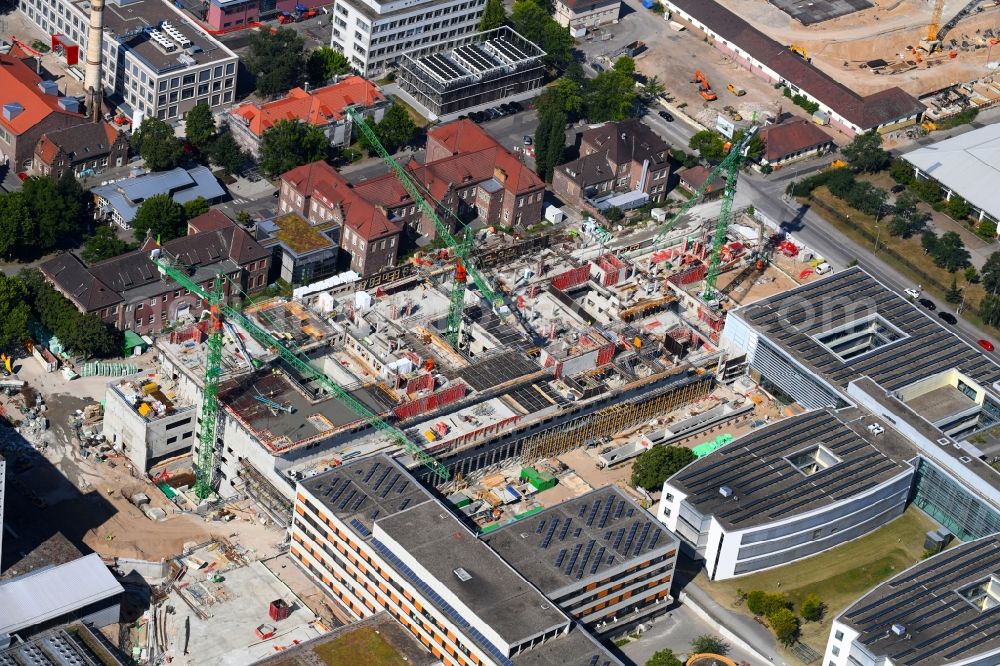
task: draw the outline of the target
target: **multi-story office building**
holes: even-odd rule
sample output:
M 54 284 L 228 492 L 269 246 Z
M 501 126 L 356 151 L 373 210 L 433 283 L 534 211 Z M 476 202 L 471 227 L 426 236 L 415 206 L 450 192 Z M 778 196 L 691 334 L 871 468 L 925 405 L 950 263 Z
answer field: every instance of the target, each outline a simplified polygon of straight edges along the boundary
M 903 514 L 915 473 L 916 450 L 900 435 L 856 409 L 839 412 L 819 410 L 784 420 L 753 432 L 686 467 L 668 480 L 663 489 L 657 517 L 681 538 L 686 552 L 703 562 L 709 577 L 717 581 L 787 564 L 831 548 L 872 531 Z
M 214 110 L 227 109 L 234 102 L 237 56 L 225 46 L 196 26 L 173 4 L 159 0 L 111 0 L 105 4 L 102 79 L 106 100 L 137 121 L 141 117 L 154 117 L 165 120 L 180 120 L 195 104 L 206 103 Z M 61 35 L 62 42 L 78 44 L 82 53 L 87 47 L 90 4 L 87 0 L 25 0 L 19 4 L 21 11 L 44 32 Z
M 1000 535 L 993 535 L 954 547 L 917 564 L 877 587 L 858 600 L 834 619 L 822 664 L 827 666 L 986 666 L 1000 663 L 1000 624 L 996 610 L 1000 603 Z
M 387 456 L 381 455 L 353 462 L 299 483 L 292 529 L 291 555 L 320 586 L 361 619 L 386 610 L 413 633 L 446 666 L 482 665 L 519 666 L 568 663 L 613 665 L 620 663 L 566 616 L 560 609 L 419 485 L 404 468 Z
M 337 0 L 334 6 L 331 46 L 343 52 L 362 75 L 369 78 L 393 67 L 403 54 L 413 57 L 419 57 L 436 51 L 446 42 L 474 35 L 487 0 L 484 0 L 373 0 Z

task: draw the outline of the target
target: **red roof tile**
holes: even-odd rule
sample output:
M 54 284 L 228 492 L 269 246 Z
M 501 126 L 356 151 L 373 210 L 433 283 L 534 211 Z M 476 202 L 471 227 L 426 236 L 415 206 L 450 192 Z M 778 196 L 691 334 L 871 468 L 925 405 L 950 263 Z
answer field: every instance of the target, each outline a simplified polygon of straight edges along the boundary
M 58 104 L 59 96 L 46 94 L 38 88 L 38 84 L 42 79 L 30 68 L 20 60 L 8 54 L 0 56 L 0 107 L 10 103 L 19 103 L 24 109 L 10 120 L 0 113 L 0 124 L 14 134 L 22 134 L 53 113 L 60 113 L 86 120 L 82 114 L 70 113 L 62 109 Z
M 765 157 L 770 162 L 776 162 L 796 153 L 813 149 L 831 143 L 832 139 L 821 129 L 813 123 L 803 119 L 797 119 L 775 125 L 771 125 L 761 130 L 760 137 L 765 145 Z

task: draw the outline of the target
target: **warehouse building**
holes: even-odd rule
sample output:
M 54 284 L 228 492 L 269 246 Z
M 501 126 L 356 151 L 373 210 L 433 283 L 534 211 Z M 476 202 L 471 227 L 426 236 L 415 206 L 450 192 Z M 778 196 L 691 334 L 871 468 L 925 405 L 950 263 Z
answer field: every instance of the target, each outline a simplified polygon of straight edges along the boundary
M 665 610 L 673 600 L 670 594 L 678 547 L 677 537 L 661 527 L 653 517 L 614 485 L 588 493 L 491 532 L 483 538 L 489 546 L 565 612 L 589 629 L 599 631 L 616 627 L 619 623 L 640 621 Z
M 403 53 L 399 63 L 399 85 L 436 116 L 451 114 L 476 106 L 499 100 L 508 100 L 513 96 L 539 88 L 544 81 L 545 69 L 542 60 L 545 54 L 540 48 L 507 26 L 488 31 L 443 45 L 439 52 L 421 57 Z
M 818 410 L 780 421 L 755 431 L 689 465 L 669 479 L 663 488 L 657 517 L 683 540 L 686 553 L 702 561 L 711 579 L 721 580 L 786 564 L 824 551 L 876 529 L 904 513 L 915 472 L 916 451 L 903 437 L 858 410 Z
M 534 586 L 479 539 L 441 503 L 432 497 L 406 470 L 388 456 L 380 455 L 353 462 L 300 482 L 297 489 L 290 552 L 296 562 L 325 590 L 361 619 L 385 610 L 411 631 L 446 666 L 465 664 L 523 666 L 569 663 L 616 665 L 621 663 L 591 639 Z
M 975 539 L 1000 531 L 1000 477 L 996 467 L 1000 451 L 1000 441 L 990 432 L 1000 421 L 1000 367 L 981 349 L 961 339 L 913 303 L 890 290 L 856 266 L 829 277 L 728 312 L 720 344 L 734 355 L 746 355 L 749 374 L 771 393 L 812 410 L 853 405 L 862 408 L 886 427 L 897 431 L 915 445 L 919 452 L 912 501 L 962 540 Z
M 981 220 L 1000 221 L 1000 197 L 996 185 L 1000 180 L 1000 125 L 993 124 L 922 147 L 901 156 L 912 165 L 919 180 L 934 178 L 941 186 L 943 196 L 947 201 L 958 195 L 971 205 L 971 216 Z
M 1000 535 L 994 535 L 960 545 L 917 564 L 877 587 L 850 606 L 833 620 L 823 664 L 827 666 L 878 666 L 883 664 L 897 666 L 983 666 L 1000 663 L 1000 621 L 997 610 L 1000 605 Z
M 109 104 L 121 110 L 137 124 L 144 117 L 155 117 L 164 120 L 181 120 L 196 104 L 207 103 L 215 112 L 230 107 L 234 101 L 237 57 L 232 51 L 192 23 L 174 4 L 157 0 L 110 0 L 105 4 L 102 73 L 104 94 Z M 60 36 L 63 43 L 79 45 L 81 54 L 87 51 L 90 4 L 89 0 L 25 0 L 18 8 L 44 33 Z

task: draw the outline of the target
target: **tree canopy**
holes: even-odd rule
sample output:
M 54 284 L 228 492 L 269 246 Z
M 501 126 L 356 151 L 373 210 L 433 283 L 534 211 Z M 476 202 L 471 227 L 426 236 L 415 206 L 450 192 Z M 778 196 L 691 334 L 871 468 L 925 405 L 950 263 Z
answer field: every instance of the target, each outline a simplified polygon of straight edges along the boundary
M 693 135 L 689 141 L 688 147 L 698 152 L 702 158 L 710 162 L 721 162 L 724 158 L 726 153 L 725 148 L 725 141 L 721 135 L 714 131 L 710 130 L 701 130 Z
M 81 258 L 88 263 L 93 263 L 124 254 L 134 248 L 131 244 L 118 238 L 113 228 L 103 224 L 97 228 L 94 233 L 86 238 L 81 253 Z
M 335 76 L 348 73 L 351 69 L 350 61 L 343 53 L 332 48 L 324 46 L 316 49 L 310 53 L 306 63 L 306 71 L 309 81 L 314 85 L 323 85 Z
M 138 208 L 132 221 L 132 227 L 136 240 L 141 243 L 146 239 L 147 232 L 151 232 L 153 238 L 162 242 L 185 235 L 187 219 L 184 206 L 176 202 L 167 194 L 157 194 L 143 201 Z
M 320 129 L 312 125 L 295 121 L 282 120 L 276 123 L 262 134 L 260 167 L 266 175 L 273 177 L 304 164 L 326 158 L 328 151 L 328 139 Z
M 691 652 L 704 654 L 706 653 L 724 656 L 729 652 L 730 646 L 725 641 L 718 637 L 710 634 L 702 634 L 691 640 Z
M 671 649 L 663 649 L 656 652 L 646 661 L 645 666 L 683 666 L 683 662 L 678 658 L 676 657 Z
M 889 233 L 895 236 L 908 237 L 919 231 L 925 223 L 925 217 L 918 209 L 918 198 L 910 192 L 904 192 L 897 197 L 893 210 L 893 214 L 888 226 Z
M 27 260 L 55 248 L 75 245 L 91 223 L 90 199 L 80 186 L 72 172 L 67 170 L 58 181 L 46 176 L 27 178 L 20 192 L 0 193 L 0 256 Z
M 588 120 L 594 123 L 608 121 L 621 121 L 629 116 L 633 108 L 636 96 L 634 80 L 631 74 L 627 74 L 613 69 L 602 72 L 588 82 L 585 91 L 586 113 Z
M 0 349 L 8 350 L 19 345 L 26 339 L 28 332 L 28 323 L 31 311 L 27 301 L 27 290 L 24 284 L 19 279 L 0 273 Z
M 105 357 L 120 355 L 122 350 L 122 334 L 112 327 L 103 323 L 96 315 L 88 314 L 84 315 L 67 299 L 42 279 L 36 269 L 23 272 L 17 279 L 26 287 L 27 299 L 34 314 L 44 327 L 57 336 L 65 347 L 88 357 L 94 356 Z
M 845 159 L 852 167 L 862 172 L 873 173 L 880 171 L 890 165 L 891 157 L 882 147 L 882 135 L 872 129 L 871 131 L 857 135 L 850 144 L 844 147 L 842 151 Z
M 982 276 L 982 282 L 986 291 L 994 295 L 1000 294 L 1000 251 L 993 253 L 988 257 L 981 270 Z
M 404 107 L 397 103 L 393 103 L 385 112 L 381 121 L 373 123 L 369 120 L 365 121 L 373 129 L 376 136 L 389 153 L 394 153 L 401 148 L 409 144 L 413 139 L 416 131 L 416 127 L 410 115 Z M 376 152 L 374 146 L 370 144 L 367 136 L 359 132 L 359 144 L 373 154 Z
M 484 11 L 478 26 L 478 31 L 482 32 L 494 29 L 500 27 L 506 22 L 507 18 L 505 7 L 503 0 L 487 0 Z
M 637 457 L 633 466 L 631 478 L 632 485 L 639 487 L 651 492 L 660 490 L 667 479 L 681 469 L 695 460 L 696 457 L 689 448 L 670 446 L 654 446 L 641 454 Z
M 182 158 L 183 148 L 181 140 L 176 137 L 172 127 L 159 119 L 150 117 L 143 120 L 138 130 L 133 134 L 132 145 L 142 158 L 146 166 L 153 171 L 159 171 L 172 169 L 176 167 Z
M 267 30 L 255 31 L 251 36 L 247 53 L 243 59 L 247 68 L 256 78 L 256 89 L 259 95 L 268 97 L 285 92 L 301 83 L 305 69 L 305 41 L 295 30 L 285 27 L 280 27 L 274 32 Z
M 552 13 L 545 2 L 538 0 L 515 0 L 510 17 L 511 26 L 521 35 L 539 46 L 546 54 L 543 60 L 547 67 L 558 69 L 564 69 L 572 59 L 572 52 L 575 42 L 567 27 L 562 26 L 552 18 Z
M 241 172 L 246 161 L 246 156 L 229 130 L 220 133 L 213 141 L 209 150 L 210 160 L 231 175 Z
M 207 103 L 203 102 L 194 106 L 187 114 L 185 118 L 185 135 L 188 143 L 200 152 L 205 152 L 210 146 L 216 132 L 215 121 L 211 109 Z
M 970 265 L 970 255 L 958 233 L 954 232 L 946 232 L 933 243 L 929 251 L 936 265 L 953 273 Z
M 539 122 L 534 137 L 536 173 L 547 182 L 551 183 L 555 166 L 561 165 L 566 146 L 565 139 L 566 113 L 555 106 L 549 106 L 539 113 Z

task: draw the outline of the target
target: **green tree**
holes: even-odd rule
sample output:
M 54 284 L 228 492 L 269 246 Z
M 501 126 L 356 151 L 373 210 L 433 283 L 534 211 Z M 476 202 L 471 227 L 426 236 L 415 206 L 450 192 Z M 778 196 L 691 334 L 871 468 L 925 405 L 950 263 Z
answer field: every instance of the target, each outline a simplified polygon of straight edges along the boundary
M 565 148 L 565 136 L 566 114 L 558 108 L 552 107 L 547 107 L 540 115 L 535 135 L 535 171 L 547 182 L 551 182 L 555 167 L 561 163 Z
M 993 252 L 987 259 L 981 270 L 982 280 L 985 290 L 995 295 L 1000 293 L 1000 252 Z M 0 221 L 4 216 L 0 214 Z
M 953 273 L 970 264 L 970 254 L 964 245 L 960 236 L 955 232 L 945 232 L 938 240 L 931 254 L 936 265 Z
M 628 117 L 634 105 L 636 95 L 633 77 L 612 69 L 602 72 L 587 83 L 584 96 L 587 117 L 591 122 L 620 121 Z
M 412 141 L 416 131 L 416 127 L 408 111 L 400 104 L 394 103 L 386 111 L 381 121 L 374 125 L 373 129 L 380 142 L 392 154 Z M 366 136 L 361 135 L 360 144 L 374 154 L 374 147 L 369 145 Z
M 667 479 L 681 469 L 695 460 L 695 455 L 688 448 L 671 446 L 654 446 L 641 454 L 636 458 L 632 469 L 631 480 L 632 485 L 643 488 L 648 491 L 658 491 Z
M 576 117 L 584 111 L 584 97 L 582 82 L 566 77 L 561 77 L 545 88 L 536 100 L 535 104 L 540 115 L 550 108 L 560 110 L 566 114 L 568 118 Z
M 136 240 L 141 243 L 146 239 L 147 231 L 151 233 L 153 239 L 158 239 L 162 242 L 185 235 L 186 228 L 186 219 L 184 207 L 176 202 L 167 194 L 157 194 L 143 201 L 138 208 L 131 223 Z
M 921 229 L 925 221 L 924 215 L 919 211 L 917 198 L 909 192 L 904 192 L 897 198 L 893 208 L 893 214 L 888 226 L 889 233 L 894 236 L 909 237 Z
M 793 645 L 798 639 L 800 631 L 800 625 L 799 620 L 791 610 L 787 608 L 783 608 L 775 611 L 767 616 L 768 622 L 780 642 L 787 647 Z
M 545 3 L 539 3 L 534 0 L 515 0 L 510 17 L 510 23 L 519 34 L 538 45 L 546 54 L 543 60 L 547 67 L 559 69 L 565 68 L 572 59 L 572 50 L 575 43 L 567 28 L 559 25 L 552 17 L 552 12 L 545 7 Z
M 675 656 L 671 649 L 663 649 L 656 652 L 646 661 L 645 666 L 683 666 L 683 662 Z
M 19 345 L 28 337 L 28 323 L 30 315 L 30 307 L 27 301 L 28 293 L 24 284 L 17 278 L 0 273 L 0 349 L 8 350 Z
M 306 63 L 306 70 L 309 81 L 314 85 L 322 85 L 329 81 L 335 76 L 348 73 L 351 69 L 350 61 L 343 53 L 332 48 L 323 46 L 311 52 Z
M 81 258 L 89 264 L 118 256 L 133 249 L 132 245 L 118 238 L 114 230 L 110 226 L 102 225 L 97 228 L 94 233 L 86 238 L 81 253 Z
M 80 237 L 84 218 L 85 209 L 82 192 L 71 173 L 67 171 L 71 181 L 61 178 L 58 182 L 47 176 L 29 178 L 24 183 L 22 189 L 23 200 L 30 213 L 32 225 L 37 235 L 33 243 L 38 249 L 44 251 Z
M 704 159 L 710 162 L 720 162 L 725 156 L 725 142 L 719 134 L 711 130 L 701 130 L 693 135 L 689 141 L 688 147 L 693 150 L 697 151 Z
M 212 143 L 209 152 L 210 160 L 231 175 L 241 172 L 246 161 L 246 156 L 229 130 L 220 133 Z
M 781 609 L 788 609 L 791 605 L 790 601 L 784 594 L 774 594 L 759 590 L 754 590 L 747 593 L 746 603 L 747 607 L 753 614 L 767 616 Z
M 256 77 L 256 91 L 263 96 L 268 97 L 284 92 L 301 83 L 305 69 L 305 59 L 304 55 L 305 43 L 295 30 L 280 26 L 274 33 L 267 30 L 255 31 L 251 36 L 247 53 L 243 59 L 248 71 Z
M 647 79 L 645 83 L 640 90 L 639 95 L 644 103 L 651 104 L 666 93 L 666 88 L 656 75 Z
M 995 325 L 1000 324 L 1000 297 L 993 294 L 986 294 L 983 298 L 979 306 L 979 313 L 983 320 L 988 325 Z
M 997 236 L 997 223 L 990 219 L 984 218 L 977 226 L 976 231 L 977 235 L 987 240 L 994 241 Z
M 720 638 L 716 636 L 708 634 L 702 634 L 691 640 L 691 652 L 698 654 L 714 654 L 724 656 L 729 652 L 730 646 Z
M 37 238 L 29 209 L 21 192 L 13 192 L 0 195 L 0 256 L 8 259 L 14 256 L 24 256 L 27 252 L 26 248 L 34 244 Z
M 856 136 L 851 143 L 843 148 L 842 152 L 846 161 L 854 168 L 862 172 L 873 173 L 883 170 L 890 162 L 890 156 L 882 147 L 882 135 L 872 129 L 871 131 Z
M 187 114 L 185 118 L 185 135 L 188 143 L 199 151 L 204 152 L 208 150 L 216 131 L 215 121 L 210 107 L 205 101 L 195 105 Z
M 624 214 L 622 210 L 618 207 L 612 206 L 603 211 L 603 215 L 607 221 L 611 223 L 615 223 L 620 221 L 624 218 Z
M 328 140 L 321 130 L 312 125 L 293 121 L 282 120 L 277 122 L 262 135 L 260 167 L 265 174 L 272 177 L 277 176 L 299 166 L 323 159 L 328 155 Z
M 210 204 L 204 197 L 200 196 L 188 201 L 183 204 L 184 214 L 185 221 L 199 216 L 209 211 L 210 209 Z
M 957 276 L 953 276 L 952 281 L 950 286 L 946 292 L 944 297 L 947 302 L 955 304 L 960 302 L 962 298 L 962 294 L 957 284 Z
M 634 77 L 635 69 L 635 62 L 630 56 L 624 55 L 616 59 L 613 65 L 613 70 L 630 77 Z
M 808 594 L 802 602 L 800 608 L 800 614 L 806 621 L 819 622 L 823 617 L 826 611 L 826 606 L 817 594 Z
M 975 284 L 980 281 L 980 276 L 978 272 L 974 266 L 967 266 L 964 272 L 964 277 L 967 283 Z
M 914 170 L 913 166 L 901 158 L 894 158 L 889 167 L 889 175 L 898 183 L 904 185 L 909 185 L 915 178 Z
M 857 180 L 854 184 L 847 196 L 845 200 L 854 208 L 859 211 L 872 216 L 878 216 L 888 196 L 887 191 L 866 181 Z
M 138 130 L 133 134 L 132 145 L 142 158 L 148 168 L 154 171 L 170 170 L 176 167 L 180 161 L 183 153 L 182 142 L 175 136 L 173 128 L 163 121 L 151 117 L 143 120 Z
M 759 160 L 764 153 L 765 145 L 763 140 L 758 133 L 751 139 L 746 148 L 747 154 L 747 158 L 754 161 Z M 737 145 L 742 142 L 747 130 L 741 128 L 735 132 L 732 141 L 732 145 Z
M 939 240 L 938 236 L 931 230 L 927 229 L 923 233 L 921 237 L 921 245 L 925 253 L 933 255 L 937 247 Z
M 503 0 L 487 0 L 482 17 L 478 26 L 478 31 L 482 32 L 498 28 L 506 22 L 507 17 Z
M 965 199 L 957 195 L 954 195 L 948 200 L 946 205 L 948 213 L 953 219 L 961 221 L 967 218 L 971 212 L 971 207 Z
M 74 334 L 66 345 L 87 357 L 109 357 L 121 355 L 123 348 L 122 334 L 112 327 L 104 323 L 100 318 L 93 314 L 86 314 L 79 318 L 74 329 Z

